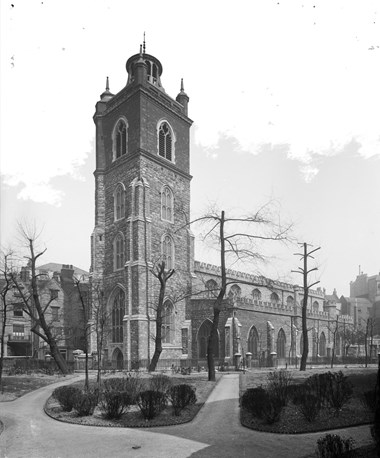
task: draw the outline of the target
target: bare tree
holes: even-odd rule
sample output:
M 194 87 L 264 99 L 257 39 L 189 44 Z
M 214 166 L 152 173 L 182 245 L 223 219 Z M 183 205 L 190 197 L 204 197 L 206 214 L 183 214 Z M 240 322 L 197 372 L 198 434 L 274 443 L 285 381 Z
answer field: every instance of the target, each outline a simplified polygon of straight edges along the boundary
M 155 371 L 158 361 L 162 352 L 162 330 L 164 307 L 164 302 L 167 283 L 174 273 L 174 269 L 166 269 L 164 260 L 153 267 L 151 271 L 154 276 L 159 280 L 160 286 L 158 301 L 156 308 L 156 325 L 155 346 L 155 350 L 151 361 L 149 367 L 149 371 L 151 372 Z
M 215 370 L 214 353 L 218 340 L 218 330 L 220 314 L 224 306 L 227 284 L 226 263 L 228 259 L 232 264 L 249 261 L 251 262 L 264 261 L 266 257 L 263 253 L 261 243 L 267 241 L 279 241 L 286 242 L 290 240 L 290 233 L 291 225 L 282 225 L 280 219 L 276 222 L 276 214 L 274 216 L 273 201 L 261 207 L 255 214 L 239 217 L 226 217 L 224 211 L 219 212 L 212 210 L 203 216 L 196 219 L 191 223 L 200 222 L 207 224 L 207 229 L 203 239 L 210 239 L 218 244 L 220 254 L 221 282 L 218 292 L 213 304 L 213 320 L 207 346 L 208 380 L 215 381 Z
M 366 319 L 366 324 L 364 336 L 365 356 L 365 367 L 369 366 L 368 365 L 368 360 L 371 360 L 372 354 L 373 337 L 374 325 L 374 319 L 370 317 Z M 370 353 L 368 356 L 368 341 L 370 338 Z
M 314 271 L 318 268 L 313 268 L 308 270 L 307 262 L 309 257 L 313 258 L 312 253 L 313 253 L 320 249 L 320 247 L 308 252 L 308 246 L 307 242 L 302 244 L 305 252 L 301 253 L 295 253 L 303 259 L 303 268 L 299 267 L 297 271 L 292 271 L 303 275 L 303 290 L 302 313 L 302 326 L 303 344 L 301 360 L 300 365 L 300 371 L 305 371 L 306 367 L 307 359 L 309 351 L 308 332 L 307 323 L 307 305 L 308 301 L 309 291 L 313 286 L 319 283 L 319 280 L 309 285 L 308 282 L 308 275 Z
M 107 309 L 103 289 L 100 284 L 95 284 L 92 289 L 93 293 L 92 302 L 92 332 L 95 332 L 96 338 L 96 348 L 98 361 L 97 370 L 97 382 L 99 388 L 101 384 L 102 354 L 105 342 L 110 331 L 109 321 L 110 315 Z
M 13 253 L 11 251 L 1 252 L 0 283 L 0 297 L 1 301 L 0 305 L 1 321 L 1 329 L 0 344 L 1 348 L 0 359 L 0 390 L 3 394 L 3 381 L 2 377 L 5 348 L 5 333 L 7 322 L 7 315 L 9 304 L 8 294 L 12 289 L 13 285 L 12 278 L 12 272 L 11 261 Z
M 68 374 L 68 368 L 65 360 L 59 350 L 56 337 L 53 335 L 52 328 L 48 322 L 46 313 L 53 299 L 53 297 L 44 305 L 40 298 L 40 294 L 38 282 L 38 275 L 36 269 L 37 260 L 45 253 L 46 249 L 36 252 L 36 244 L 39 234 L 37 234 L 35 228 L 30 228 L 25 225 L 19 224 L 19 230 L 22 240 L 26 245 L 28 255 L 24 256 L 28 261 L 31 271 L 31 279 L 30 284 L 26 290 L 18 276 L 12 271 L 11 278 L 19 294 L 25 313 L 30 317 L 32 326 L 31 331 L 38 336 L 49 345 L 51 355 L 55 361 L 60 371 L 64 374 Z
M 92 331 L 92 324 L 90 321 L 90 315 L 91 311 L 89 306 L 88 295 L 88 289 L 85 290 L 84 278 L 82 276 L 78 278 L 74 277 L 74 281 L 79 299 L 83 317 L 83 322 L 80 324 L 82 328 L 81 330 L 84 338 L 83 341 L 85 356 L 85 389 L 88 390 L 89 388 L 89 350 L 89 341 L 90 335 Z

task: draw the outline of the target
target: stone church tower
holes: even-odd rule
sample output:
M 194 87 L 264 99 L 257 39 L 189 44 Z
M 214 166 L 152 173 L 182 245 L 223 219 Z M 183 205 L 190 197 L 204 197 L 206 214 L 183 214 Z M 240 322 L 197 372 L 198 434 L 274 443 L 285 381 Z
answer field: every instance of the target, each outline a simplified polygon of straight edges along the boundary
M 123 368 L 146 367 L 154 353 L 155 307 L 158 299 L 159 281 L 150 273 L 156 263 L 165 260 L 167 268 L 175 268 L 175 273 L 168 283 L 163 326 L 163 351 L 160 359 L 180 358 L 182 351 L 182 330 L 189 315 L 189 299 L 178 300 L 190 286 L 193 267 L 193 239 L 186 224 L 190 219 L 190 175 L 189 132 L 192 122 L 188 116 L 188 98 L 181 81 L 181 90 L 175 100 L 166 94 L 161 82 L 162 66 L 158 59 L 145 53 L 145 42 L 139 53 L 129 58 L 125 66 L 128 74 L 127 84 L 115 95 L 110 92 L 108 83 L 97 104 L 94 119 L 96 131 L 95 210 L 95 226 L 91 239 L 91 265 L 94 307 L 100 300 L 105 304 L 109 318 L 109 326 L 105 336 L 106 342 L 103 358 L 110 366 Z

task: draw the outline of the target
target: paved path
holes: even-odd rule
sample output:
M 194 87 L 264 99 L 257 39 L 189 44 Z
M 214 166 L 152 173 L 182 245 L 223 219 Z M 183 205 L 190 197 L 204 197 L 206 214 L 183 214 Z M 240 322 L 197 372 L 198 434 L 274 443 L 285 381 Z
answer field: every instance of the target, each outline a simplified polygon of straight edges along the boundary
M 147 429 L 127 429 L 81 426 L 54 421 L 43 412 L 43 405 L 55 387 L 69 382 L 63 382 L 39 389 L 12 402 L 0 403 L 0 418 L 5 426 L 5 430 L 0 436 L 0 458 L 26 458 L 120 457 L 155 458 L 216 457 L 220 458 L 245 457 L 263 458 L 280 457 L 301 457 L 313 452 L 317 439 L 322 433 L 302 435 L 277 435 L 253 431 L 240 426 L 238 399 L 239 374 L 224 375 L 195 419 L 190 423 L 173 427 L 163 427 Z M 360 444 L 370 443 L 371 439 L 368 426 L 352 428 L 338 432 L 344 436 L 351 436 Z

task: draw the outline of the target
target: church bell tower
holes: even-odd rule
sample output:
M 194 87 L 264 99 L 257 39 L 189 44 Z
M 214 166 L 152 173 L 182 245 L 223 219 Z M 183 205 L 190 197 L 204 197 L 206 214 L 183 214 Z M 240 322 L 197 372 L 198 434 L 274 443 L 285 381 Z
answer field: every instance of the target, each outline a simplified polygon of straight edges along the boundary
M 105 90 L 96 105 L 94 120 L 96 128 L 95 213 L 95 225 L 91 240 L 91 264 L 93 291 L 101 292 L 101 299 L 99 294 L 93 293 L 94 307 L 98 307 L 101 300 L 109 316 L 104 357 L 110 367 L 132 369 L 136 367 L 147 367 L 154 351 L 155 321 L 155 307 L 158 299 L 159 281 L 150 273 L 156 262 L 164 260 L 167 268 L 172 268 L 176 271 L 168 283 L 163 324 L 163 351 L 160 359 L 177 359 L 183 355 L 183 333 L 189 299 L 177 300 L 190 285 L 193 260 L 193 238 L 186 224 L 190 219 L 190 168 L 189 135 L 192 122 L 188 116 L 188 97 L 181 82 L 180 91 L 175 100 L 164 91 L 161 79 L 163 68 L 157 57 L 145 53 L 145 41 L 139 53 L 129 58 L 126 64 L 127 84 L 115 95 L 110 92 L 108 77 Z

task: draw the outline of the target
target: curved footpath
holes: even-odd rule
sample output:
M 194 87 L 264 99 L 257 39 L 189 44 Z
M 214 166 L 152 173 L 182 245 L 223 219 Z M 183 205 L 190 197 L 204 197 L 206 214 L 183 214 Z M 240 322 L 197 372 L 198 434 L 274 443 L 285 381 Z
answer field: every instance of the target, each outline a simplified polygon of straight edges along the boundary
M 57 386 L 71 383 L 71 380 L 41 388 L 14 401 L 0 403 L 0 419 L 4 424 L 5 429 L 0 436 L 0 458 L 25 458 L 122 457 L 155 458 L 216 457 L 220 458 L 245 457 L 264 458 L 279 457 L 301 457 L 313 453 L 317 439 L 325 433 L 316 433 L 300 435 L 281 435 L 259 432 L 242 427 L 239 420 L 239 374 L 227 374 L 222 377 L 205 404 L 193 421 L 184 425 L 141 429 L 91 427 L 64 423 L 53 420 L 44 413 L 43 407 L 46 400 Z M 339 434 L 345 437 L 352 436 L 358 447 L 372 442 L 368 425 L 339 430 Z

